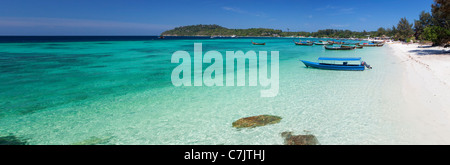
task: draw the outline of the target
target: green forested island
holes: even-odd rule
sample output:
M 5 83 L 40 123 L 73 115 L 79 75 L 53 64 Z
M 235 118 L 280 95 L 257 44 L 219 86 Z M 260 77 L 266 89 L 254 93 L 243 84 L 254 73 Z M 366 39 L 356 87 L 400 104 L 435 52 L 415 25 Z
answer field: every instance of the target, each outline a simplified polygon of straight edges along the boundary
M 203 25 L 202 24 L 198 25 L 182 26 L 164 32 L 160 35 L 169 36 L 234 36 L 232 35 L 241 36 L 245 36 L 268 37 L 284 37 L 288 36 L 323 37 L 356 38 L 367 38 L 367 35 L 375 36 L 376 35 L 385 35 L 391 32 L 382 28 L 378 31 L 367 32 L 365 31 L 361 32 L 357 32 L 348 30 L 344 30 L 330 29 L 320 30 L 316 32 L 284 32 L 281 30 L 275 29 L 261 28 L 239 29 L 231 29 L 227 28 L 217 25 Z
M 405 18 L 401 18 L 396 26 L 385 28 L 381 27 L 374 31 L 356 31 L 332 29 L 319 30 L 316 32 L 305 32 L 301 31 L 297 32 L 287 32 L 277 29 L 260 28 L 240 29 L 231 29 L 216 25 L 198 25 L 182 26 L 164 32 L 160 35 L 167 36 L 239 36 L 248 37 L 252 36 L 259 37 L 287 37 L 291 36 L 300 37 L 319 37 L 342 38 L 356 38 L 379 37 L 384 37 L 407 42 L 414 41 L 427 42 L 431 42 L 435 45 L 450 45 L 450 1 L 446 0 L 435 0 L 431 7 L 431 13 L 422 11 L 419 16 L 419 20 L 414 20 L 412 24 Z
M 281 30 L 277 30 L 264 28 L 239 29 L 230 29 L 217 25 L 203 25 L 201 24 L 199 25 L 181 26 L 164 32 L 160 35 L 171 36 L 230 36 L 234 35 L 239 36 L 279 36 L 282 32 Z

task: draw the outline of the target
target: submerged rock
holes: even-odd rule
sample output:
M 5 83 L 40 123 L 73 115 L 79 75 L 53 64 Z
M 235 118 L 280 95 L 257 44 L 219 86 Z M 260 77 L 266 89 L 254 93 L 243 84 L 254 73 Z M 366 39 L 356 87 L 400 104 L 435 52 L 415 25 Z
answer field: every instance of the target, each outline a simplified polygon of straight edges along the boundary
M 250 128 L 267 125 L 270 124 L 275 124 L 280 122 L 282 118 L 277 116 L 265 115 L 260 115 L 258 116 L 254 116 L 243 118 L 240 119 L 232 123 L 232 126 L 238 128 L 245 128 L 250 127 Z
M 80 142 L 74 143 L 71 145 L 94 145 L 105 144 L 109 142 L 112 137 L 101 138 L 93 136 L 91 137 L 90 138 Z
M 284 144 L 287 145 L 318 145 L 319 143 L 319 142 L 315 136 L 310 134 L 306 135 L 292 135 L 292 132 L 284 132 L 280 134 L 284 139 L 285 137 Z
M 10 135 L 8 136 L 6 136 L 0 137 L 0 145 L 26 145 L 27 142 L 16 137 L 17 136 Z

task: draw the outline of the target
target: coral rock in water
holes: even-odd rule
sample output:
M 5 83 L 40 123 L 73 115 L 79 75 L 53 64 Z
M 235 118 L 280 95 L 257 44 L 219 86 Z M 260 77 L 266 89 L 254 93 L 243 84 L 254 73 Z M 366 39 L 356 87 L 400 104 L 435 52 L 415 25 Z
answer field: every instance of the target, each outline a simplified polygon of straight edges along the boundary
M 238 128 L 244 128 L 251 127 L 251 128 L 255 127 L 262 126 L 270 124 L 275 124 L 280 122 L 282 118 L 277 116 L 265 115 L 261 115 L 257 116 L 253 116 L 244 118 L 242 118 L 232 123 L 232 126 Z
M 27 142 L 20 139 L 15 136 L 11 135 L 7 136 L 0 137 L 0 145 L 26 145 Z
M 292 135 L 292 132 L 284 132 L 280 135 L 284 138 L 285 138 L 284 144 L 287 145 L 318 145 L 319 143 L 317 139 L 314 135 Z
M 109 137 L 101 138 L 93 136 L 94 137 L 90 137 L 90 138 L 80 142 L 74 143 L 71 145 L 94 145 L 107 144 L 112 137 Z

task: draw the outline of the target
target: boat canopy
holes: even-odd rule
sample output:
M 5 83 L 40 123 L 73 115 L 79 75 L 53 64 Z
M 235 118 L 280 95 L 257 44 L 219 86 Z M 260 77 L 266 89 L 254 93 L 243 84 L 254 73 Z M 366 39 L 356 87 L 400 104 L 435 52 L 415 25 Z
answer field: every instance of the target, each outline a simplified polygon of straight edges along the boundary
M 361 57 L 353 58 L 341 58 L 325 57 L 319 57 L 318 60 L 323 60 L 338 61 L 360 61 L 361 59 Z

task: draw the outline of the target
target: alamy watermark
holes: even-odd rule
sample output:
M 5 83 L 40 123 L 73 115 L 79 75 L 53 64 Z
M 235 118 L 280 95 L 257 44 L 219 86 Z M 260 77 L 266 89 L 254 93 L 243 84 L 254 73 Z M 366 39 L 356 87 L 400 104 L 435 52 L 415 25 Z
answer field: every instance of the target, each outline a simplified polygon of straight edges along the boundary
M 171 59 L 171 63 L 181 63 L 173 69 L 171 76 L 172 84 L 175 86 L 224 86 L 224 70 L 225 72 L 225 86 L 235 86 L 235 73 L 236 75 L 236 86 L 246 86 L 246 60 L 248 60 L 249 71 L 248 72 L 249 79 L 248 86 L 257 86 L 259 81 L 259 85 L 268 88 L 260 91 L 260 97 L 274 97 L 278 95 L 279 87 L 279 51 L 271 51 L 270 56 L 270 77 L 269 79 L 268 70 L 267 51 L 259 51 L 259 55 L 254 51 L 249 51 L 245 53 L 242 51 L 226 51 L 225 64 L 225 71 L 223 67 L 224 58 L 220 52 L 212 50 L 207 52 L 203 55 L 202 48 L 202 43 L 194 43 L 193 80 L 193 85 L 192 82 L 192 63 L 190 54 L 185 51 L 178 51 L 174 52 Z M 212 63 L 212 64 L 203 70 L 203 63 Z M 211 62 L 214 58 L 214 63 Z M 236 68 L 235 68 L 235 60 L 236 62 Z

